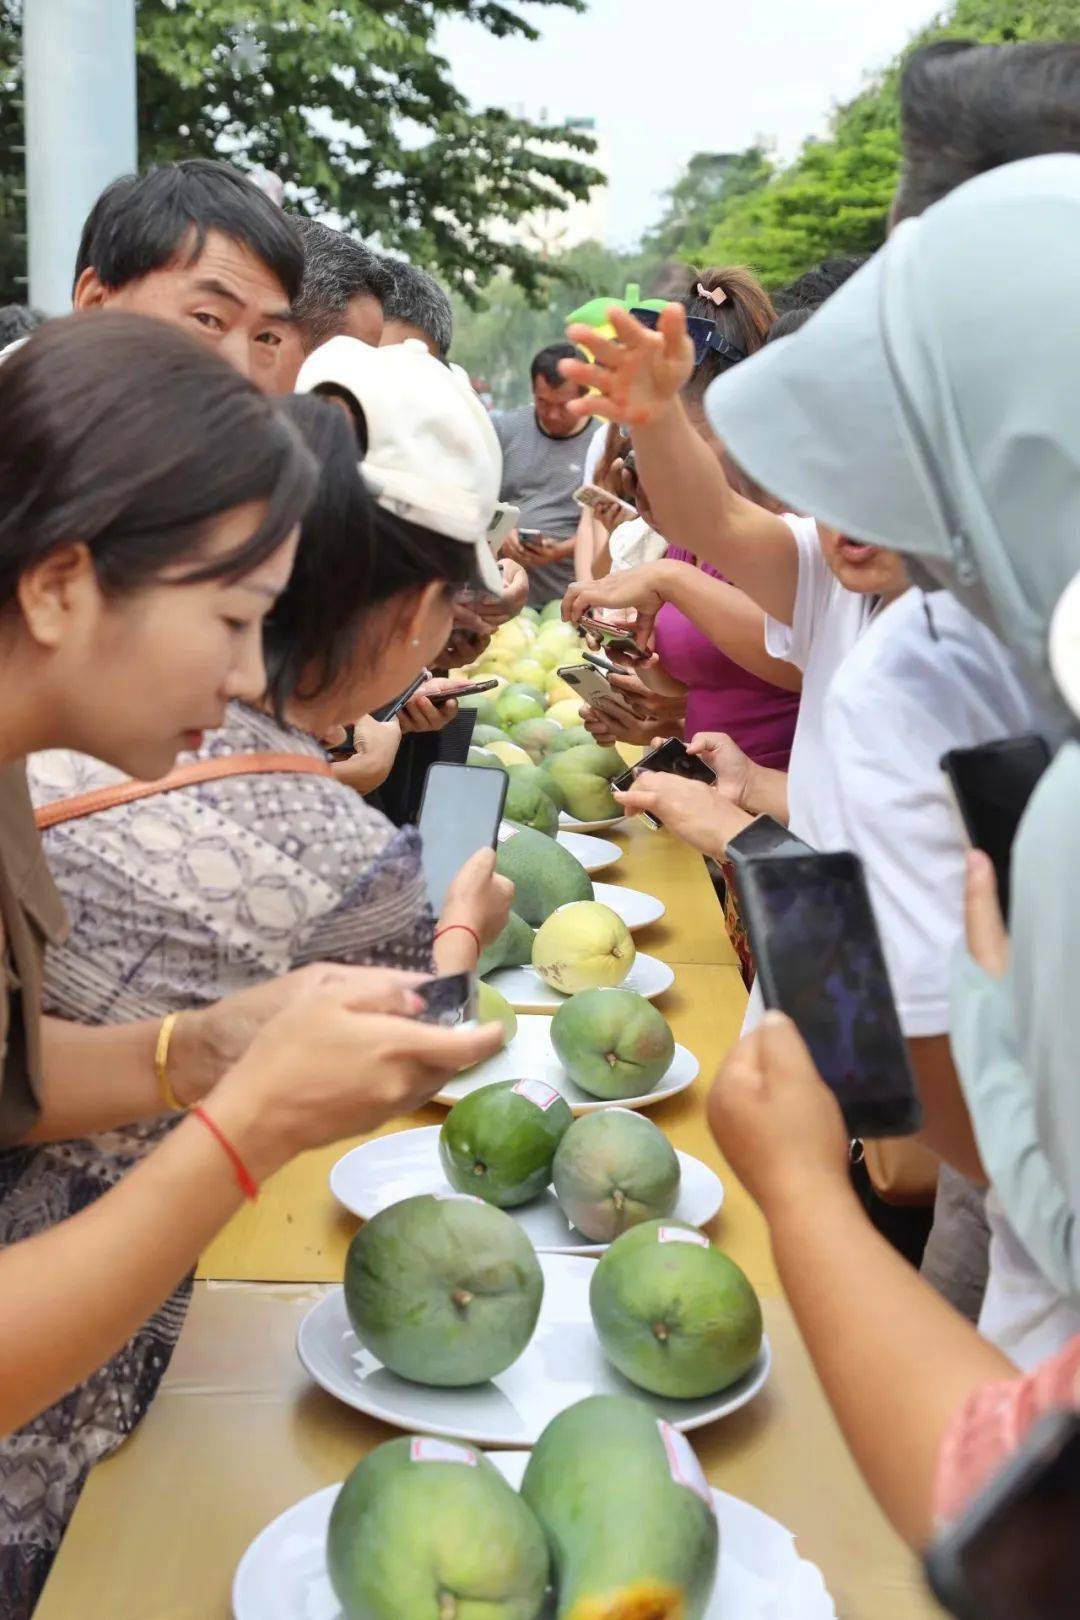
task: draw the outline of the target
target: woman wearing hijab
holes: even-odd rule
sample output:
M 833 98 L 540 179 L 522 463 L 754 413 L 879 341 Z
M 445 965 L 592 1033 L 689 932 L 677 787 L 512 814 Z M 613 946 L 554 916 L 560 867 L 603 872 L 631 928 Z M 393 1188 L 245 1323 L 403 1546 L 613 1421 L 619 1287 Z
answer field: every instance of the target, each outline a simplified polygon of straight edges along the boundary
M 1071 677 L 1077 595 L 1067 589 L 1080 570 L 1080 335 L 1071 319 L 1072 291 L 1080 274 L 1080 157 L 1050 156 L 1014 164 L 972 181 L 923 216 L 898 228 L 887 247 L 788 343 L 771 347 L 716 386 L 708 402 L 713 425 L 751 477 L 826 523 L 904 554 L 916 578 L 954 593 L 1016 653 L 1048 699 L 1062 689 L 1080 713 L 1080 685 Z M 838 1110 L 788 1021 L 775 1016 L 731 1058 L 712 1095 L 711 1122 L 723 1149 L 768 1215 L 780 1273 L 819 1371 L 858 1459 L 892 1517 L 913 1540 L 924 1539 L 930 1524 L 930 1486 L 942 1436 L 955 1413 L 980 1385 L 1016 1374 L 1012 1361 L 986 1342 L 897 1259 L 869 1228 L 846 1184 L 846 1140 Z M 1072 876 L 1080 864 L 1080 747 L 1065 743 L 1032 800 L 1014 852 L 1011 962 L 984 946 L 959 964 L 953 1000 L 953 1047 L 983 1164 L 994 1192 L 998 1291 L 1031 1346 L 1050 1357 L 1079 1331 L 1080 1094 L 1073 1079 L 1080 1034 L 1073 981 L 1080 927 Z M 1003 351 L 986 333 L 1008 333 L 1014 302 L 1008 247 L 1024 241 L 1027 287 L 1045 316 Z M 975 914 L 985 907 L 985 863 L 972 859 Z M 816 1220 L 800 1218 L 810 1200 Z

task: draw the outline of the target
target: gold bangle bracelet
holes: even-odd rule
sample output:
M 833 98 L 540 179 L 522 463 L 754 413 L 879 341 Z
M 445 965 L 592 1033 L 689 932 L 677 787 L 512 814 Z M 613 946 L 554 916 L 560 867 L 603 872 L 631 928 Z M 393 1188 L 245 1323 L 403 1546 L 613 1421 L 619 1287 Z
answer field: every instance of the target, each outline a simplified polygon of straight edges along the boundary
M 167 1109 L 171 1111 L 184 1111 L 186 1106 L 176 1095 L 167 1072 L 168 1058 L 173 1031 L 179 1014 L 172 1011 L 162 1019 L 157 1038 L 154 1056 L 154 1071 L 160 1095 Z

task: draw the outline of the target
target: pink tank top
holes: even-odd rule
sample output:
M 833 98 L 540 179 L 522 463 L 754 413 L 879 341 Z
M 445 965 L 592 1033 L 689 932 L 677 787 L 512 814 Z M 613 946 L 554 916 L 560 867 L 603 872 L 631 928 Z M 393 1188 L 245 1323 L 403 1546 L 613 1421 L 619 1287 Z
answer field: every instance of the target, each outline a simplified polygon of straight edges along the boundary
M 687 742 L 698 732 L 726 732 L 756 764 L 786 771 L 799 707 L 799 695 L 784 690 L 743 669 L 716 646 L 691 620 L 671 604 L 665 604 L 658 614 L 655 626 L 657 651 L 666 670 L 688 687 L 685 735 Z M 665 558 L 696 566 L 692 553 L 669 547 Z M 722 580 L 726 577 L 704 563 L 703 568 L 711 577 Z

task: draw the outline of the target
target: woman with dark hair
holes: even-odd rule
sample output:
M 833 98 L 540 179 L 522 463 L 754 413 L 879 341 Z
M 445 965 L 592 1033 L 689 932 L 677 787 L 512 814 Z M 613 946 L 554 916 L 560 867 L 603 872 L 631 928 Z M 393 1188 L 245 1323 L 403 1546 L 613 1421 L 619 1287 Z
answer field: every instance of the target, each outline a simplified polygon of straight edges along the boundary
M 765 649 L 765 612 L 721 573 L 686 549 L 669 546 L 664 557 L 586 585 L 573 586 L 568 600 L 575 618 L 590 605 L 636 608 L 641 626 L 651 629 L 656 658 L 628 678 L 615 678 L 631 702 L 649 703 L 641 684 L 670 699 L 685 693 L 685 736 L 688 742 L 701 733 L 726 733 L 755 765 L 772 770 L 786 770 L 799 706 L 800 672 Z M 734 267 L 709 270 L 695 277 L 682 303 L 695 336 L 695 366 L 682 392 L 683 405 L 698 434 L 722 460 L 723 449 L 708 429 L 701 401 L 714 379 L 763 346 L 776 315 L 767 292 L 748 269 Z M 761 500 L 760 492 L 743 488 L 732 468 L 727 477 L 752 499 Z M 608 741 L 608 729 L 587 714 L 585 721 Z M 600 721 L 614 717 L 606 710 Z M 616 724 L 610 734 L 622 735 Z
M 224 818 L 209 804 L 190 844 L 172 842 L 180 794 L 130 777 L 160 778 L 236 705 L 259 703 L 265 688 L 262 619 L 287 588 L 299 524 L 316 484 L 313 458 L 281 411 L 197 340 L 151 319 L 109 313 L 50 323 L 0 368 L 0 756 L 0 901 L 6 990 L 0 1010 L 0 1434 L 25 1425 L 0 1451 L 0 1610 L 8 1620 L 30 1613 L 89 1465 L 115 1447 L 142 1417 L 164 1370 L 182 1311 L 182 1295 L 145 1327 L 215 1233 L 264 1179 L 299 1151 L 368 1129 L 426 1100 L 452 1072 L 495 1049 L 498 1031 L 443 1031 L 384 1013 L 415 1013 L 414 976 L 317 965 L 283 983 L 272 976 L 291 959 L 266 947 L 254 973 L 247 945 L 261 922 L 264 942 L 280 938 L 293 894 L 277 869 L 243 867 L 247 852 L 216 836 Z M 56 849 L 73 918 L 70 932 L 34 826 L 21 757 L 68 748 L 126 788 L 141 815 L 117 830 L 102 813 L 97 851 Z M 233 857 L 244 881 L 220 949 L 237 972 L 188 971 L 204 915 L 221 915 Z M 124 892 L 104 881 L 119 835 L 142 858 L 141 883 Z M 315 781 L 359 804 L 314 758 L 293 760 L 278 782 Z M 126 952 L 149 948 L 167 992 L 152 995 Z M 432 636 L 444 634 L 440 579 L 428 594 Z M 162 1113 L 177 1125 L 152 1153 Z M 252 987 L 209 1007 L 224 984 Z M 51 950 L 42 1019 L 43 946 Z

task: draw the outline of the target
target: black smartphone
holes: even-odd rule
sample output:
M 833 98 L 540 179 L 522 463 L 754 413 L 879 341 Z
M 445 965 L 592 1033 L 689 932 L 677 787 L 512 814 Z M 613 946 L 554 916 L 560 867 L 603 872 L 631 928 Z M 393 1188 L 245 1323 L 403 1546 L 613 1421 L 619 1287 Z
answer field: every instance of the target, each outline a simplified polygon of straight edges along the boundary
M 487 679 L 471 682 L 463 682 L 453 688 L 431 696 L 430 701 L 437 707 L 441 707 L 449 701 L 492 690 L 498 687 L 499 683 L 497 679 Z
M 478 983 L 476 975 L 471 973 L 460 973 L 433 978 L 417 986 L 416 992 L 424 1002 L 424 1009 L 416 1015 L 419 1021 L 450 1028 L 464 1026 L 475 1022 L 478 1015 Z
M 993 862 L 1003 916 L 1009 916 L 1011 851 L 1016 832 L 1032 793 L 1051 761 L 1051 751 L 1045 739 L 1034 733 L 949 752 L 940 761 L 950 780 L 972 846 L 984 851 Z
M 436 918 L 440 915 L 449 886 L 466 861 L 480 849 L 495 847 L 508 785 L 507 772 L 441 761 L 432 764 L 426 774 L 418 823 L 422 846 L 422 862 L 430 903 Z
M 945 1531 L 926 1553 L 925 1568 L 934 1595 L 957 1620 L 1066 1620 L 1080 1605 L 1080 1412 L 1064 1411 L 1049 1413 L 1034 1426 L 1014 1456 L 955 1524 Z
M 529 528 L 518 528 L 518 537 L 522 546 L 529 550 L 543 550 L 544 534 L 542 530 Z
M 626 674 L 627 672 L 600 655 L 586 650 L 582 655 L 584 661 L 606 674 Z
M 862 864 L 853 854 L 852 853 L 765 856 L 745 861 L 735 868 L 738 893 L 766 1006 L 782 1010 L 796 1022 L 823 1079 L 837 1095 L 851 1137 L 907 1136 L 920 1128 L 922 1111 L 911 1070 L 906 1042 L 900 1027 Z
M 391 702 L 373 711 L 372 718 L 384 722 L 395 717 L 426 681 L 430 679 L 430 672 L 425 669 L 404 692 Z
M 600 637 L 605 647 L 612 651 L 616 651 L 632 660 L 640 660 L 649 656 L 626 630 L 612 625 L 588 615 L 584 615 L 580 622 L 580 628 Z
M 620 791 L 628 791 L 639 774 L 648 771 L 660 771 L 708 784 L 716 782 L 715 773 L 703 760 L 690 754 L 681 739 L 671 738 L 644 754 L 638 762 L 612 780 L 611 787 Z M 661 829 L 663 825 L 659 818 L 649 812 L 642 812 L 642 819 L 655 830 Z
M 811 855 L 815 853 L 811 847 L 791 832 L 787 826 L 768 815 L 759 815 L 746 827 L 728 841 L 727 854 L 734 864 L 761 856 L 784 855 Z

